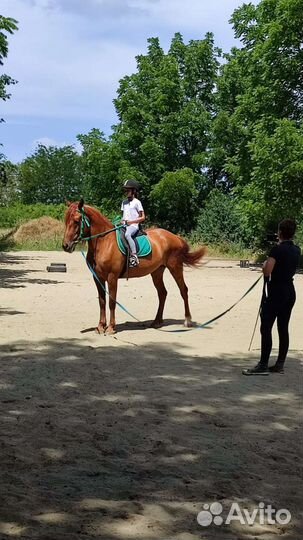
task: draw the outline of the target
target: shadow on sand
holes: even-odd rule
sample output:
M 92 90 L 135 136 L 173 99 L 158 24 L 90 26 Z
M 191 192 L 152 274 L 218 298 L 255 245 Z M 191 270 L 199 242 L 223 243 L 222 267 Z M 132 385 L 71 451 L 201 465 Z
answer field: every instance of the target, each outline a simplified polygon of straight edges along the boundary
M 0 539 L 20 538 L 28 540 L 134 540 L 206 540 L 250 540 L 254 538 L 295 540 L 300 537 L 300 514 L 302 506 L 302 462 L 298 461 L 303 446 L 299 435 L 302 395 L 293 388 L 300 366 L 295 354 L 289 360 L 285 376 L 273 376 L 259 379 L 242 377 L 243 358 L 224 355 L 214 358 L 190 356 L 184 346 L 149 343 L 139 348 L 123 346 L 108 337 L 107 344 L 96 348 L 83 344 L 81 340 L 40 342 L 35 345 L 23 342 L 0 347 L 1 466 L 0 481 L 1 504 Z M 291 511 L 293 518 L 290 524 L 266 527 L 242 525 L 236 522 L 218 527 L 214 525 L 202 529 L 195 520 L 204 503 L 222 503 L 225 513 L 235 501 L 243 508 L 256 508 L 260 502 Z

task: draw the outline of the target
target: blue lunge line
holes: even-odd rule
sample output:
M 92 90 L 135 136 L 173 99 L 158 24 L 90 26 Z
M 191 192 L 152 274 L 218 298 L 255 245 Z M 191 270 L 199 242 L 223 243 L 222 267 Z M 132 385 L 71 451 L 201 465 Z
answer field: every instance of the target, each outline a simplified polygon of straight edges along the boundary
M 116 300 L 113 299 L 109 293 L 106 288 L 100 280 L 94 270 L 88 262 L 86 258 L 86 256 L 82 250 L 81 252 L 86 261 L 86 263 L 89 269 L 97 281 L 98 281 L 102 288 L 109 297 L 110 298 L 125 312 L 134 319 L 138 322 L 139 322 L 141 323 L 142 322 L 133 315 L 121 304 Z
M 202 329 L 208 326 L 212 323 L 221 318 L 230 311 L 246 297 L 254 288 L 263 276 L 261 275 L 252 285 L 241 297 L 241 298 L 237 301 L 230 307 L 220 314 L 204 323 L 195 325 L 192 329 Z M 88 262 L 86 256 L 82 250 L 81 253 L 84 258 L 89 269 L 104 291 L 122 310 L 135 320 L 140 323 L 144 322 L 140 320 L 131 313 L 121 304 L 118 301 L 113 299 L 99 278 L 94 270 Z M 187 329 L 177 330 L 169 330 L 157 329 L 157 330 L 168 333 L 174 333 L 187 332 Z
M 230 307 L 223 312 L 217 316 L 206 322 L 205 323 L 196 325 L 196 328 L 204 328 L 213 322 L 214 322 L 222 317 L 227 313 L 230 311 L 238 304 L 250 293 L 260 280 L 263 276 L 261 275 L 253 284 L 242 296 L 241 298 Z

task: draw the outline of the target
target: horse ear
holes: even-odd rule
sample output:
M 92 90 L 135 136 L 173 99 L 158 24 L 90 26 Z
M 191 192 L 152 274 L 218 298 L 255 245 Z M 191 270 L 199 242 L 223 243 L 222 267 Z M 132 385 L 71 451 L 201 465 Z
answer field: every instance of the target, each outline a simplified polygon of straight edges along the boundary
M 82 196 L 78 204 L 78 209 L 81 211 L 84 205 L 84 200 Z

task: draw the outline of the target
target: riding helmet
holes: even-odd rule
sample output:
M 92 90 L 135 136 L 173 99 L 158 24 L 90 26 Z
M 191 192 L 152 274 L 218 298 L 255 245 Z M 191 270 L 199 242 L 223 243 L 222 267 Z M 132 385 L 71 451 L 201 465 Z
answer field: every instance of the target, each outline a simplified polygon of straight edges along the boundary
M 140 191 L 141 188 L 140 183 L 133 179 L 129 179 L 124 182 L 123 189 L 133 189 L 137 191 Z

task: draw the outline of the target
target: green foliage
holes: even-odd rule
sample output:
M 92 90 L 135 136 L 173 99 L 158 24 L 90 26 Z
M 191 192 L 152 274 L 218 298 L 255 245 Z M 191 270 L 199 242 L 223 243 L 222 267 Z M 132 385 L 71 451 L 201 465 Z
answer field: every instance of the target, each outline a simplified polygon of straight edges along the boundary
M 236 10 L 231 19 L 236 35 L 242 42 L 242 48 L 235 48 L 227 55 L 218 82 L 217 108 L 218 112 L 214 121 L 208 163 L 215 179 L 235 194 L 242 233 L 246 245 L 261 245 L 268 230 L 275 230 L 279 219 L 288 216 L 299 217 L 303 209 L 302 188 L 302 167 L 303 69 L 303 9 L 302 0 L 263 0 L 257 5 L 245 4 Z
M 12 18 L 0 15 L 0 66 L 3 66 L 4 60 L 8 54 L 8 34 L 12 34 L 18 29 L 16 20 Z M 10 95 L 7 91 L 7 87 L 16 83 L 16 81 L 6 74 L 2 74 L 0 77 L 0 100 L 5 100 L 9 99 Z M 1 118 L 0 122 L 3 121 Z
M 21 197 L 19 186 L 18 170 L 19 172 L 18 166 L 3 158 L 2 162 L 0 162 L 0 207 L 5 206 L 16 203 Z
M 273 134 L 269 135 L 262 123 L 256 125 L 252 141 L 249 145 L 252 166 L 251 181 L 247 186 L 237 188 L 238 206 L 243 229 L 255 239 L 255 245 L 262 244 L 268 231 L 275 231 L 280 220 L 286 217 L 297 219 L 302 214 L 303 204 L 303 128 L 298 128 L 294 122 L 285 119 L 276 121 L 276 128 Z
M 15 227 L 27 221 L 45 216 L 53 217 L 55 219 L 63 220 L 65 215 L 66 207 L 64 204 L 58 205 L 49 205 L 41 204 L 27 205 L 20 203 L 1 208 L 0 213 L 0 227 L 4 228 L 8 228 Z
M 215 162 L 218 176 L 222 177 L 226 176 L 233 185 L 247 185 L 252 179 L 252 167 L 250 145 L 253 139 L 256 125 L 261 122 L 268 135 L 272 135 L 276 127 L 276 120 L 287 119 L 298 122 L 302 120 L 303 109 L 302 105 L 303 99 L 303 50 L 301 45 L 303 40 L 303 17 L 302 0 L 262 0 L 257 6 L 245 4 L 236 10 L 231 19 L 237 37 L 241 39 L 243 46 L 239 49 L 234 48 L 226 57 L 226 63 L 222 66 L 220 78 L 218 82 L 218 99 L 219 117 L 224 119 L 225 129 L 217 131 L 214 140 L 215 156 L 220 156 Z
M 196 235 L 204 242 L 208 244 L 222 245 L 230 243 L 238 243 L 242 241 L 241 234 L 240 222 L 235 202 L 231 196 L 224 193 L 217 189 L 213 189 L 206 200 L 204 208 L 201 210 L 197 220 Z
M 234 26 L 236 37 L 240 38 L 244 46 L 242 51 L 249 63 L 246 68 L 247 82 L 245 94 L 241 100 L 243 109 L 247 106 L 253 105 L 253 113 L 259 116 L 263 113 L 267 116 L 294 119 L 302 119 L 303 79 L 302 65 L 303 61 L 303 51 L 302 47 L 303 35 L 303 17 L 302 0 L 262 0 L 256 7 L 251 4 L 245 5 L 235 10 L 231 20 Z
M 218 68 L 219 50 L 215 48 L 212 34 L 207 34 L 204 40 L 191 41 L 185 46 L 181 34 L 176 34 L 171 44 L 169 52 L 165 54 L 156 38 L 150 39 L 147 55 L 137 56 L 137 73 L 121 79 L 115 104 L 120 123 L 115 130 L 113 140 L 122 150 L 123 157 L 136 169 L 143 179 L 147 190 L 159 181 L 165 172 L 178 170 L 188 166 L 199 174 L 205 163 L 205 154 L 210 136 L 211 120 L 215 105 L 214 93 Z
M 198 192 L 196 188 L 195 175 L 191 169 L 187 168 L 178 171 L 165 173 L 162 179 L 151 189 L 150 199 L 154 218 L 159 225 L 175 232 L 185 231 L 189 231 L 194 228 L 198 209 L 196 201 L 197 201 Z
M 303 214 L 302 212 L 298 221 L 298 228 L 296 234 L 295 240 L 298 245 L 300 246 L 302 251 L 303 251 Z M 303 264 L 303 259 L 302 262 Z
M 59 147 L 47 147 L 40 144 L 34 154 L 22 162 L 19 169 L 19 178 L 22 202 L 26 204 L 38 203 L 49 204 L 59 204 L 69 199 L 74 200 L 78 198 L 82 195 L 84 186 L 82 175 L 80 157 L 76 151 L 72 146 Z
M 16 19 L 11 18 L 0 15 L 0 65 L 3 65 L 4 61 L 8 54 L 8 38 L 7 34 L 13 34 L 18 28 Z M 6 99 L 10 97 L 6 92 L 5 87 L 10 84 L 14 84 L 16 82 L 7 75 L 0 75 L 0 99 Z
M 252 152 L 252 183 L 258 187 L 262 192 L 263 199 L 266 206 L 266 212 L 269 220 L 278 220 L 287 215 L 290 217 L 296 217 L 302 208 L 303 194 L 303 129 L 296 126 L 294 122 L 285 119 L 277 121 L 276 128 L 273 135 L 269 135 L 263 127 L 258 125 L 256 126 L 254 139 L 250 145 Z
M 86 135 L 80 134 L 77 138 L 80 142 L 83 148 L 83 152 L 81 158 L 81 162 L 84 179 L 84 191 L 85 199 L 94 204 L 103 208 L 105 212 L 112 211 L 113 207 L 120 208 L 121 204 L 121 199 L 123 195 L 122 188 L 124 181 L 129 178 L 134 178 L 144 184 L 144 180 L 136 168 L 131 166 L 129 162 L 123 158 L 121 147 L 116 142 L 106 140 L 103 133 L 97 129 L 93 129 Z
M 117 214 L 122 197 L 121 186 L 127 178 L 136 178 L 143 186 L 143 204 L 150 220 L 174 231 L 192 231 L 197 224 L 196 238 L 218 245 L 221 251 L 232 245 L 235 250 L 262 246 L 267 233 L 276 230 L 278 221 L 284 217 L 295 217 L 300 223 L 298 235 L 302 239 L 303 207 L 303 0 L 262 0 L 256 5 L 244 4 L 233 12 L 231 22 L 241 45 L 224 55 L 224 63 L 219 64 L 221 52 L 215 45 L 213 35 L 208 32 L 204 39 L 185 42 L 179 33 L 175 34 L 167 53 L 162 48 L 158 38 L 149 38 L 147 54 L 137 56 L 137 70 L 120 81 L 115 105 L 119 121 L 108 139 L 98 128 L 77 136 L 84 150 L 79 156 L 72 147 L 56 148 L 39 147 L 32 156 L 15 166 L 1 158 L 0 183 L 0 200 L 4 224 L 16 222 L 17 217 L 5 219 L 6 207 L 19 200 L 28 203 L 58 203 L 84 195 L 86 201 L 102 208 L 105 213 Z M 0 17 L 0 64 L 7 54 L 7 35 L 17 29 L 15 20 Z M 0 98 L 6 99 L 6 86 L 14 81 L 0 78 Z

